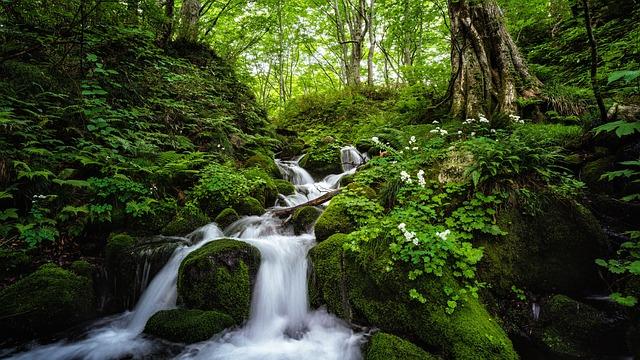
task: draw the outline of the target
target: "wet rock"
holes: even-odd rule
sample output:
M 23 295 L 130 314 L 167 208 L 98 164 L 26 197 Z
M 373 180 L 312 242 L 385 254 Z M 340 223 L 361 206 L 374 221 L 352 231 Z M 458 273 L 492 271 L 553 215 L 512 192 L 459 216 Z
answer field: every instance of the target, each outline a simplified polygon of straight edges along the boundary
M 247 197 L 242 200 L 234 207 L 238 214 L 242 215 L 251 216 L 258 216 L 264 214 L 265 210 L 261 202 L 256 199 L 252 197 Z
M 226 208 L 228 209 L 224 209 L 215 219 L 214 222 L 222 229 L 224 229 L 240 218 L 238 214 L 235 210 L 231 208 Z
M 23 338 L 46 335 L 68 328 L 91 318 L 95 314 L 94 294 L 90 279 L 75 274 L 52 264 L 42 265 L 38 270 L 8 287 L 0 291 L 0 335 L 4 338 Z
M 211 219 L 199 208 L 192 204 L 188 204 L 179 210 L 177 214 L 162 230 L 162 234 L 169 236 L 185 236 L 198 228 L 210 223 Z
M 289 181 L 280 179 L 275 179 L 274 182 L 277 188 L 278 193 L 287 196 L 285 195 L 290 195 L 294 193 L 295 191 L 295 186 L 291 183 Z
M 231 315 L 238 325 L 248 319 L 251 305 L 251 293 L 260 262 L 260 253 L 255 247 L 240 241 L 228 239 L 216 240 L 189 254 L 181 264 L 178 277 L 178 294 L 179 298 L 185 306 L 192 309 L 211 310 L 217 310 Z
M 290 223 L 292 224 L 295 234 L 298 235 L 308 232 L 313 225 L 315 221 L 319 218 L 322 213 L 321 209 L 311 206 L 306 206 L 296 210 L 293 214 Z
M 148 321 L 143 332 L 170 341 L 190 344 L 207 340 L 225 329 L 234 325 L 233 318 L 226 314 L 215 311 L 192 310 L 186 309 L 174 309 L 160 311 L 153 315 Z

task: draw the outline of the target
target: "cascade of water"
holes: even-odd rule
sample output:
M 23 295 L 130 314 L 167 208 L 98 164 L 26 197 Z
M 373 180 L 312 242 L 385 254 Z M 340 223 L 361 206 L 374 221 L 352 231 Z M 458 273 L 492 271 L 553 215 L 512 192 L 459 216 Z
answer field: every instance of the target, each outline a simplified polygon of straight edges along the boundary
M 346 172 L 355 168 L 363 164 L 367 160 L 367 153 L 363 154 L 358 151 L 355 147 L 351 146 L 346 146 L 341 149 L 341 161 L 343 172 Z
M 307 272 L 308 266 L 307 253 L 316 240 L 312 233 L 295 236 L 282 220 L 267 213 L 263 215 L 242 218 L 227 228 L 227 235 L 255 246 L 261 252 L 261 262 L 252 296 L 251 315 L 247 324 L 242 328 L 228 332 L 211 340 L 187 347 L 178 357 L 182 359 L 250 359 L 296 360 L 301 359 L 353 360 L 361 358 L 360 349 L 363 334 L 356 334 L 341 320 L 323 310 L 310 311 L 308 305 Z M 34 348 L 27 352 L 13 355 L 12 359 L 83 359 L 98 360 L 148 356 L 155 344 L 150 340 L 140 336 L 148 319 L 159 310 L 175 307 L 177 292 L 176 286 L 178 270 L 183 259 L 191 252 L 211 241 L 224 236 L 216 224 L 210 224 L 188 235 L 197 244 L 177 248 L 169 261 L 151 281 L 138 302 L 134 310 L 112 318 L 104 319 L 90 330 L 83 340 L 69 343 L 64 341 Z M 295 185 L 296 191 L 292 196 L 280 196 L 286 206 L 292 206 L 314 199 L 338 187 L 340 179 L 347 174 L 355 172 L 355 167 L 345 167 L 343 174 L 329 175 L 317 183 L 296 161 L 276 161 L 282 174 Z M 344 148 L 343 159 L 364 161 L 365 157 L 352 148 Z
M 226 230 L 228 236 L 244 241 L 258 248 L 261 254 L 261 262 L 253 292 L 250 318 L 245 326 L 208 341 L 190 346 L 180 355 L 179 359 L 280 360 L 319 359 L 335 360 L 342 359 L 361 359 L 360 349 L 362 334 L 355 333 L 339 319 L 323 310 L 310 311 L 308 305 L 307 272 L 308 268 L 307 253 L 316 240 L 312 233 L 297 236 L 284 225 L 283 221 L 268 212 L 262 216 L 247 217 L 239 220 Z M 352 168 L 339 175 L 331 175 L 316 183 L 307 184 L 308 173 L 295 162 L 280 163 L 283 175 L 296 174 L 288 177 L 296 186 L 296 194 L 286 197 L 286 205 L 295 205 L 315 198 L 338 187 L 340 178 L 356 169 Z
M 33 360 L 52 360 L 83 359 L 97 360 L 104 359 L 116 359 L 128 356 L 137 357 L 145 356 L 153 347 L 152 342 L 139 336 L 149 318 L 158 311 L 175 307 L 177 292 L 177 273 L 181 262 L 189 253 L 196 250 L 209 242 L 222 237 L 224 233 L 214 224 L 210 224 L 195 231 L 187 237 L 193 238 L 197 237 L 201 238 L 196 244 L 177 248 L 168 262 L 153 279 L 139 300 L 134 310 L 99 322 L 90 330 L 85 338 L 79 341 L 70 343 L 63 341 L 48 345 L 35 347 L 29 351 L 14 355 L 8 359 Z

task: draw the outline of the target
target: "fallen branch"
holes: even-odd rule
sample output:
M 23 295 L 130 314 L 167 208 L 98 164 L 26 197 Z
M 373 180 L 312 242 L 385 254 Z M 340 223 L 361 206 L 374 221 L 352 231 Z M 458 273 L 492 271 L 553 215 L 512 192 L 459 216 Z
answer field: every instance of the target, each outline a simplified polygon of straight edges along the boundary
M 316 206 L 321 205 L 334 197 L 340 193 L 342 189 L 338 189 L 327 193 L 315 199 L 309 201 L 305 203 L 297 205 L 292 207 L 274 210 L 273 209 L 272 214 L 279 217 L 288 216 L 292 214 L 296 210 L 303 207 L 310 206 Z

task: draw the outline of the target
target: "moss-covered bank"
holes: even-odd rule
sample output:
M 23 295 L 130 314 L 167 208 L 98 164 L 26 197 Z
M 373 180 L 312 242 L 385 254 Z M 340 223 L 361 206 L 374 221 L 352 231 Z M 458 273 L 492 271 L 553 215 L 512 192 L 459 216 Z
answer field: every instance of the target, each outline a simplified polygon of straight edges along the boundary
M 232 317 L 223 313 L 215 311 L 192 310 L 186 309 L 162 310 L 153 315 L 146 324 L 144 331 L 146 333 L 169 341 L 189 344 L 206 340 L 225 329 L 234 325 L 234 321 Z

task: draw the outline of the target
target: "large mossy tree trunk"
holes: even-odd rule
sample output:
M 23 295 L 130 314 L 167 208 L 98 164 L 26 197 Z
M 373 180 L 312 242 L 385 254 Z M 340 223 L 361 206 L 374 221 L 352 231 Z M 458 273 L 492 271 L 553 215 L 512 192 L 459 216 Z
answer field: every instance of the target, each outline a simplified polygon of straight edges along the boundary
M 450 86 L 451 113 L 458 118 L 476 117 L 478 113 L 491 114 L 496 112 L 513 113 L 516 109 L 516 101 L 519 97 L 528 98 L 536 96 L 540 82 L 529 73 L 528 68 L 517 47 L 507 30 L 501 10 L 495 0 L 449 0 L 448 5 L 452 38 L 452 76 Z

